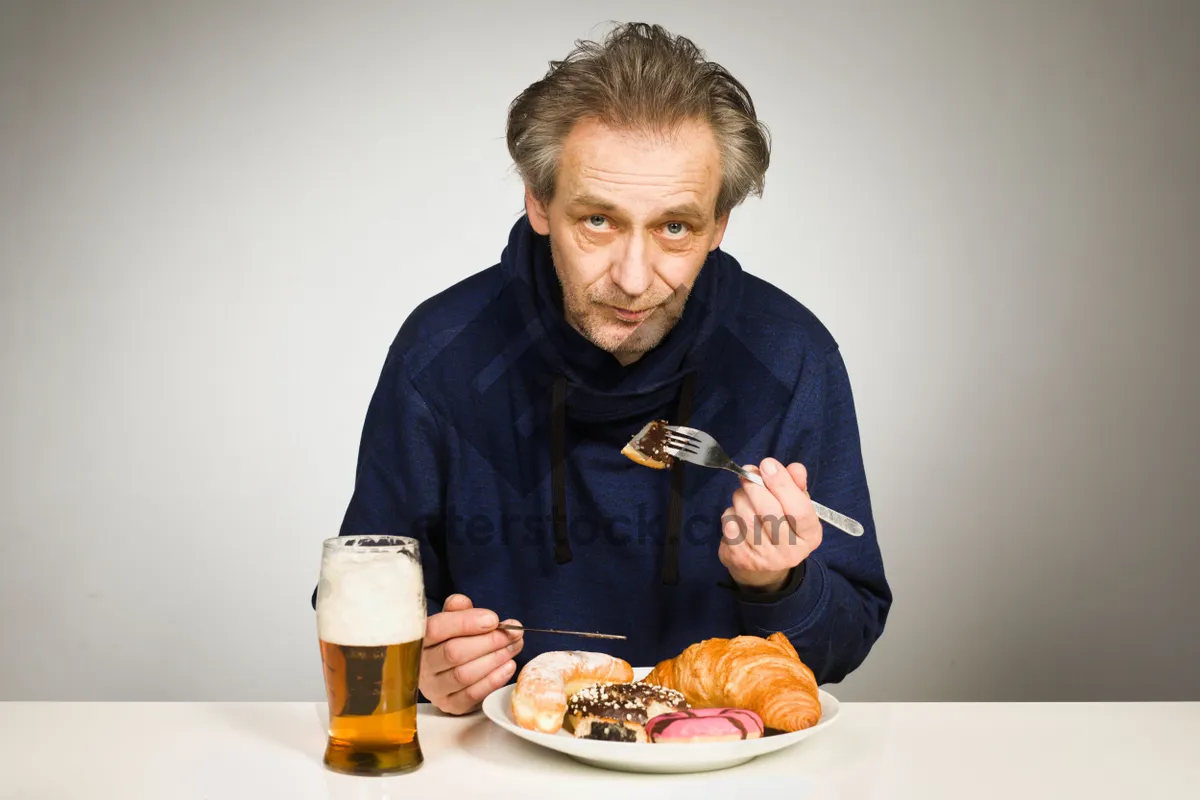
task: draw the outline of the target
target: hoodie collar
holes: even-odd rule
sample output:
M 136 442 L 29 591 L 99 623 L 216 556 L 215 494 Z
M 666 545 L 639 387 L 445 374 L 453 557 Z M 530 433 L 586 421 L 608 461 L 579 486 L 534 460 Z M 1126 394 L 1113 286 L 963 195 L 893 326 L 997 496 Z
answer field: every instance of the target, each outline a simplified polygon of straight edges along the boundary
M 547 376 L 566 378 L 566 405 L 571 418 L 596 422 L 643 419 L 677 400 L 683 378 L 717 355 L 714 350 L 725 337 L 714 335 L 719 329 L 732 327 L 740 295 L 742 274 L 738 263 L 718 248 L 709 254 L 690 293 L 681 318 L 658 345 L 627 367 L 575 330 L 565 318 L 561 288 L 554 269 L 548 237 L 536 233 L 524 214 L 511 229 L 509 244 L 501 260 L 508 277 L 524 283 L 518 293 L 526 321 L 538 329 L 533 336 Z

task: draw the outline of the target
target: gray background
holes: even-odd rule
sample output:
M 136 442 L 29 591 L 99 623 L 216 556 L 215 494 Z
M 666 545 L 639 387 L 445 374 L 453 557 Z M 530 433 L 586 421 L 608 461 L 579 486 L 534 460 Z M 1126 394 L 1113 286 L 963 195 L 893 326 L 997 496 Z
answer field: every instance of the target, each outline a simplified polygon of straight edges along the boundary
M 497 259 L 522 200 L 502 143 L 508 100 L 607 19 L 649 18 L 690 36 L 747 84 L 775 138 L 766 196 L 736 211 L 724 246 L 747 267 L 808 304 L 841 340 L 854 383 L 884 555 L 897 598 L 888 630 L 866 664 L 834 692 L 845 700 L 1200 699 L 1196 497 L 1200 406 L 1200 4 L 1185 2 L 742 2 L 730 3 L 493 4 L 4 2 L 0 22 L 0 699 L 321 699 L 321 677 L 310 600 L 322 539 L 335 532 L 350 492 L 362 416 L 393 333 L 420 300 Z

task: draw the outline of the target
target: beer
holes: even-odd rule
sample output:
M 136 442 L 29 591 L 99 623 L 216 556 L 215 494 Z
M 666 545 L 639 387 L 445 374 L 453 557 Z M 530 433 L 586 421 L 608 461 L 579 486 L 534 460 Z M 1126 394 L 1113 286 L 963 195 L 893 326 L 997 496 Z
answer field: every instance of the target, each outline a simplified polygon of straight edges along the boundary
M 386 775 L 413 769 L 424 761 L 417 734 L 417 691 L 426 612 L 424 586 L 416 541 L 388 535 L 333 538 L 325 542 L 317 598 L 317 629 L 330 719 L 324 763 L 334 771 L 360 775 Z

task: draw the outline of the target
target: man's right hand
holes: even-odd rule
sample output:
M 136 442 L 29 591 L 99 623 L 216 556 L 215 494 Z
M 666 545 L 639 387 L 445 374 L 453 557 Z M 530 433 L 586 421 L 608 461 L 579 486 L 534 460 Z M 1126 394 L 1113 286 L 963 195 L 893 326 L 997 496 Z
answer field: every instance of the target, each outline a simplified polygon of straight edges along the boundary
M 469 713 L 477 709 L 488 694 L 505 685 L 516 669 L 514 658 L 523 646 L 523 632 L 498 629 L 499 620 L 495 612 L 485 609 L 475 609 L 470 599 L 456 593 L 447 599 L 441 612 L 431 615 L 427 620 L 420 669 L 419 690 L 434 706 L 445 713 L 458 715 Z M 506 620 L 505 624 L 521 624 L 515 620 Z

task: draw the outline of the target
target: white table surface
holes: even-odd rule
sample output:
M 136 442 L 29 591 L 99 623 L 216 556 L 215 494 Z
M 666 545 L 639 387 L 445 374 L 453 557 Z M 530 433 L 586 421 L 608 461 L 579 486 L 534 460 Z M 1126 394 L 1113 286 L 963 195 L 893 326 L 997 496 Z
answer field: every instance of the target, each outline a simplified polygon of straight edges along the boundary
M 72 798 L 140 800 L 261 798 L 371 800 L 453 797 L 552 797 L 557 799 L 651 797 L 696 797 L 700 787 L 739 791 L 738 800 L 766 797 L 807 798 L 1130 798 L 1200 798 L 1200 703 L 1034 704 L 842 704 L 840 720 L 831 728 L 788 749 L 727 770 L 689 775 L 640 775 L 603 771 L 525 742 L 489 722 L 482 714 L 451 718 L 423 705 L 417 725 L 426 763 L 412 774 L 388 778 L 357 778 L 334 774 L 322 767 L 325 709 L 320 703 L 0 703 L 0 797 L 4 800 L 58 800 Z

